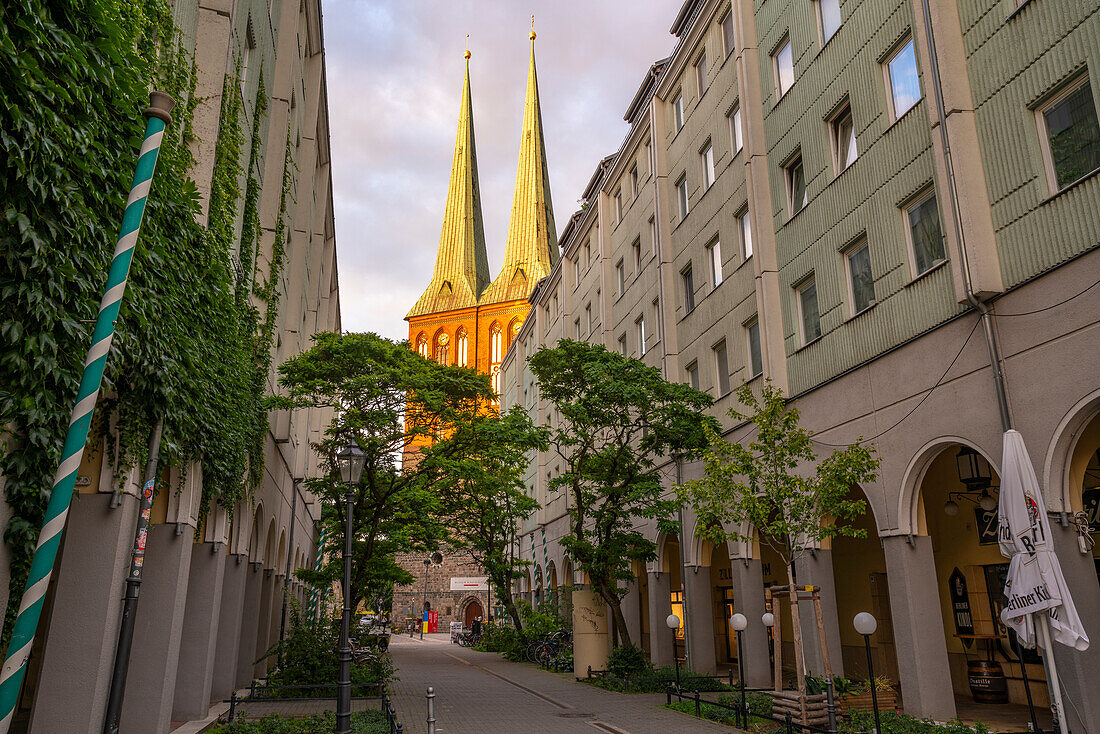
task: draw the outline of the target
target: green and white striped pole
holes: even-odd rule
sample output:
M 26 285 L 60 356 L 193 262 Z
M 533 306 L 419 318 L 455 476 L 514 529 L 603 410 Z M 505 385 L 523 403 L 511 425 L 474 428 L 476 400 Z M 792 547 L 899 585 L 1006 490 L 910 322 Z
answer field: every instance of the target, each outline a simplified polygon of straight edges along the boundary
M 154 91 L 150 95 L 150 106 L 145 112 L 147 124 L 105 289 L 65 441 L 61 460 L 55 476 L 44 520 L 4 663 L 0 675 L 0 734 L 8 734 L 59 546 L 104 372 L 106 360 L 112 340 L 165 128 L 175 101 L 166 93 Z
M 315 582 L 310 589 L 310 613 L 311 619 L 317 619 L 319 610 L 318 608 L 321 597 L 318 585 Z M 317 544 L 317 552 L 315 562 L 315 572 L 319 572 L 322 565 L 322 550 L 326 535 L 326 528 L 322 525 Z

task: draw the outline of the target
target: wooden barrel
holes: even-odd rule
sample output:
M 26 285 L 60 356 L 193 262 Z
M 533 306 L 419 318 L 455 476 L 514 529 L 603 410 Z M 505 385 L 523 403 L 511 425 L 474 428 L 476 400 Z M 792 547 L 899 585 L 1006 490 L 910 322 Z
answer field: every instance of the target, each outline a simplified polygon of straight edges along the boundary
M 968 682 L 974 700 L 979 703 L 1003 704 L 1008 702 L 1008 696 L 1007 681 L 1000 664 L 994 661 L 978 660 L 970 660 L 968 664 Z

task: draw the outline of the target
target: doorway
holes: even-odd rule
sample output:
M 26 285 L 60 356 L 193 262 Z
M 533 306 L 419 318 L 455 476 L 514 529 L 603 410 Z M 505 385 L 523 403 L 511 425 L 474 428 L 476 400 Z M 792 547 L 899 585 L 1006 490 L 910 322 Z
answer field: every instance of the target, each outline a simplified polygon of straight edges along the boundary
M 466 606 L 464 617 L 464 626 L 467 628 L 471 627 L 475 619 L 483 616 L 483 610 L 479 600 L 473 600 Z

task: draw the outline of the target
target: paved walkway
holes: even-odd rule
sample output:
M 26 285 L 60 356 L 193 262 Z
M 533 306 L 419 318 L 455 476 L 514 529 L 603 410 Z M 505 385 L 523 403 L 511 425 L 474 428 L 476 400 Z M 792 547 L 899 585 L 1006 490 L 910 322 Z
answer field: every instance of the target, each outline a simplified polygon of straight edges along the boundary
M 425 691 L 428 686 L 435 688 L 436 733 L 441 734 L 598 734 L 686 734 L 718 732 L 733 734 L 737 730 L 659 707 L 665 696 L 648 694 L 617 694 L 574 681 L 571 675 L 550 673 L 530 665 L 508 662 L 495 653 L 482 653 L 450 644 L 448 634 L 426 635 L 424 642 L 394 636 L 390 647 L 401 679 L 392 685 L 392 696 L 406 734 L 423 734 L 427 731 Z

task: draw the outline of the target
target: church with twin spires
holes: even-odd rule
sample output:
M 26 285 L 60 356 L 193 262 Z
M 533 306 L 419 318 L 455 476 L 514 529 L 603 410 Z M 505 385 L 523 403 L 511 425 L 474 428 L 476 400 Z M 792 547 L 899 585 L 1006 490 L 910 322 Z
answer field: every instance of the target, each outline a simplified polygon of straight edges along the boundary
M 532 29 L 529 70 L 513 202 L 502 267 L 495 279 L 491 277 L 487 258 L 479 187 L 469 68 L 470 51 L 466 51 L 466 66 L 451 174 L 434 271 L 427 287 L 407 315 L 410 345 L 423 356 L 444 363 L 474 368 L 491 377 L 494 390 L 500 392 L 500 363 L 530 309 L 528 298 L 535 285 L 549 274 L 558 257 L 558 252 L 538 92 L 534 51 L 535 34 Z M 391 618 L 395 622 L 419 620 L 424 611 L 431 611 L 436 630 L 446 631 L 450 622 L 457 621 L 469 626 L 475 618 L 489 618 L 491 601 L 482 570 L 465 554 L 444 549 L 441 563 L 425 563 L 422 554 L 398 554 L 397 563 L 417 578 L 411 585 L 394 587 Z
M 537 81 L 534 50 L 535 34 L 532 30 L 529 70 L 513 202 L 502 267 L 495 279 L 491 278 L 486 250 L 478 176 L 469 69 L 470 52 L 466 51 L 466 68 L 449 186 L 433 276 L 423 293 L 407 315 L 410 343 L 421 355 L 445 363 L 471 367 L 491 376 L 494 389 L 499 393 L 499 367 L 504 354 L 529 311 L 528 295 L 537 283 L 549 273 L 558 257 Z

